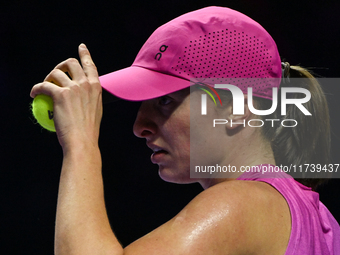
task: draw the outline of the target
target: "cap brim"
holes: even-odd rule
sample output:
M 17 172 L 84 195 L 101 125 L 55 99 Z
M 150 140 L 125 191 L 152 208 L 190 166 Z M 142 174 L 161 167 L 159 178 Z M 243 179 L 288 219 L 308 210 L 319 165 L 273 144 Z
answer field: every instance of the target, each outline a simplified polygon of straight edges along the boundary
M 132 101 L 141 101 L 159 97 L 185 88 L 190 87 L 190 81 L 185 79 L 162 73 L 137 66 L 133 66 L 98 77 L 103 88 L 110 93 L 119 98 Z

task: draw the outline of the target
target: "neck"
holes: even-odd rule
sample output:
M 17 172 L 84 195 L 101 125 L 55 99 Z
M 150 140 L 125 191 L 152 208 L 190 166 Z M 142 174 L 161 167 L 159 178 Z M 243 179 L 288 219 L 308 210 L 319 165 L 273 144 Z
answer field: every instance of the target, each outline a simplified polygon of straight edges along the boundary
M 274 154 L 271 148 L 270 142 L 264 140 L 261 135 L 249 134 L 249 136 L 245 133 L 241 134 L 241 136 L 236 137 L 236 136 L 231 139 L 236 141 L 229 141 L 231 146 L 228 150 L 228 155 L 218 164 L 221 166 L 228 166 L 232 167 L 236 171 L 225 174 L 224 173 L 216 178 L 212 178 L 202 179 L 199 182 L 204 189 L 208 188 L 219 183 L 234 180 L 239 177 L 243 173 L 239 170 L 244 166 L 250 167 L 262 164 L 270 164 L 275 165 L 275 161 Z

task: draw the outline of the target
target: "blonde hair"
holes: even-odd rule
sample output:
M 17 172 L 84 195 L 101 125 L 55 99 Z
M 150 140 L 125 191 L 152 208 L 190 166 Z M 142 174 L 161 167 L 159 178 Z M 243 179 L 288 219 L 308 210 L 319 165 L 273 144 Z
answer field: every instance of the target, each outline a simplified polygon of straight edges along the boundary
M 270 141 L 274 154 L 275 160 L 277 165 L 282 165 L 286 166 L 290 165 L 301 166 L 305 164 L 320 164 L 323 166 L 330 163 L 330 122 L 328 104 L 323 90 L 317 79 L 305 68 L 298 66 L 291 66 L 287 63 L 283 63 L 285 68 L 285 76 L 291 78 L 289 83 L 281 83 L 281 87 L 289 86 L 296 87 L 302 87 L 311 92 L 311 100 L 303 105 L 313 116 L 306 116 L 298 109 L 293 105 L 288 105 L 286 116 L 280 116 L 278 111 L 274 112 L 271 116 L 266 116 L 266 118 L 281 119 L 295 119 L 299 124 L 293 128 L 285 128 L 281 126 L 274 128 L 263 126 L 262 131 L 263 136 Z M 310 187 L 314 190 L 322 183 L 326 180 L 325 172 L 321 173 L 307 173 L 313 174 L 315 178 L 310 178 L 303 172 L 296 180 L 305 185 Z M 265 99 L 257 98 L 257 106 L 261 109 L 268 109 L 272 103 Z M 298 98 L 299 94 L 294 94 L 292 98 Z M 306 78 L 304 79 L 292 79 L 294 78 Z

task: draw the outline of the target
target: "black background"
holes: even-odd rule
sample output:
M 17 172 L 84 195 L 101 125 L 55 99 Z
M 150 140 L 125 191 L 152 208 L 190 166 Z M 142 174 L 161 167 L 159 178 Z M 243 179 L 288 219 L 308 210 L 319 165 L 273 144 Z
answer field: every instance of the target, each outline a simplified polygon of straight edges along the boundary
M 282 57 L 292 64 L 300 64 L 306 67 L 317 67 L 316 72 L 325 77 L 338 77 L 340 68 L 339 57 L 340 20 L 339 15 L 340 1 L 279 1 L 267 0 L 245 1 L 186 1 L 182 0 L 162 1 L 102 1 L 8 1 L 0 3 L 0 109 L 1 114 L 0 181 L 1 196 L 0 205 L 0 254 L 53 254 L 54 224 L 58 185 L 62 157 L 62 153 L 55 134 L 42 129 L 35 122 L 30 113 L 30 90 L 33 85 L 43 80 L 56 64 L 70 57 L 77 57 L 77 46 L 84 41 L 90 50 L 100 75 L 129 66 L 145 41 L 158 26 L 184 13 L 210 5 L 226 6 L 241 11 L 263 25 L 276 41 Z M 163 223 L 172 217 L 202 189 L 198 185 L 177 185 L 164 182 L 158 177 L 157 166 L 151 164 L 149 159 L 151 151 L 145 146 L 145 141 L 135 138 L 132 133 L 132 127 L 138 103 L 122 102 L 105 105 L 101 131 L 100 144 L 103 160 L 103 170 L 107 207 L 111 224 L 120 241 L 126 245 Z M 339 163 L 340 144 L 339 139 L 340 118 L 338 113 L 340 89 L 336 86 L 326 89 L 329 97 L 332 123 L 333 163 Z M 320 198 L 340 222 L 339 188 L 340 180 L 333 180 L 320 190 Z

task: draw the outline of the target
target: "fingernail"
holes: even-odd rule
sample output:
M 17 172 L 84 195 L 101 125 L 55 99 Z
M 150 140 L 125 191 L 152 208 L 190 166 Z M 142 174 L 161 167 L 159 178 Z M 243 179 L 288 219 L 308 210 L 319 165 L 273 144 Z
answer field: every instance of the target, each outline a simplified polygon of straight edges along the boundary
M 83 43 L 81 43 L 79 47 L 82 48 L 86 49 L 86 45 Z

